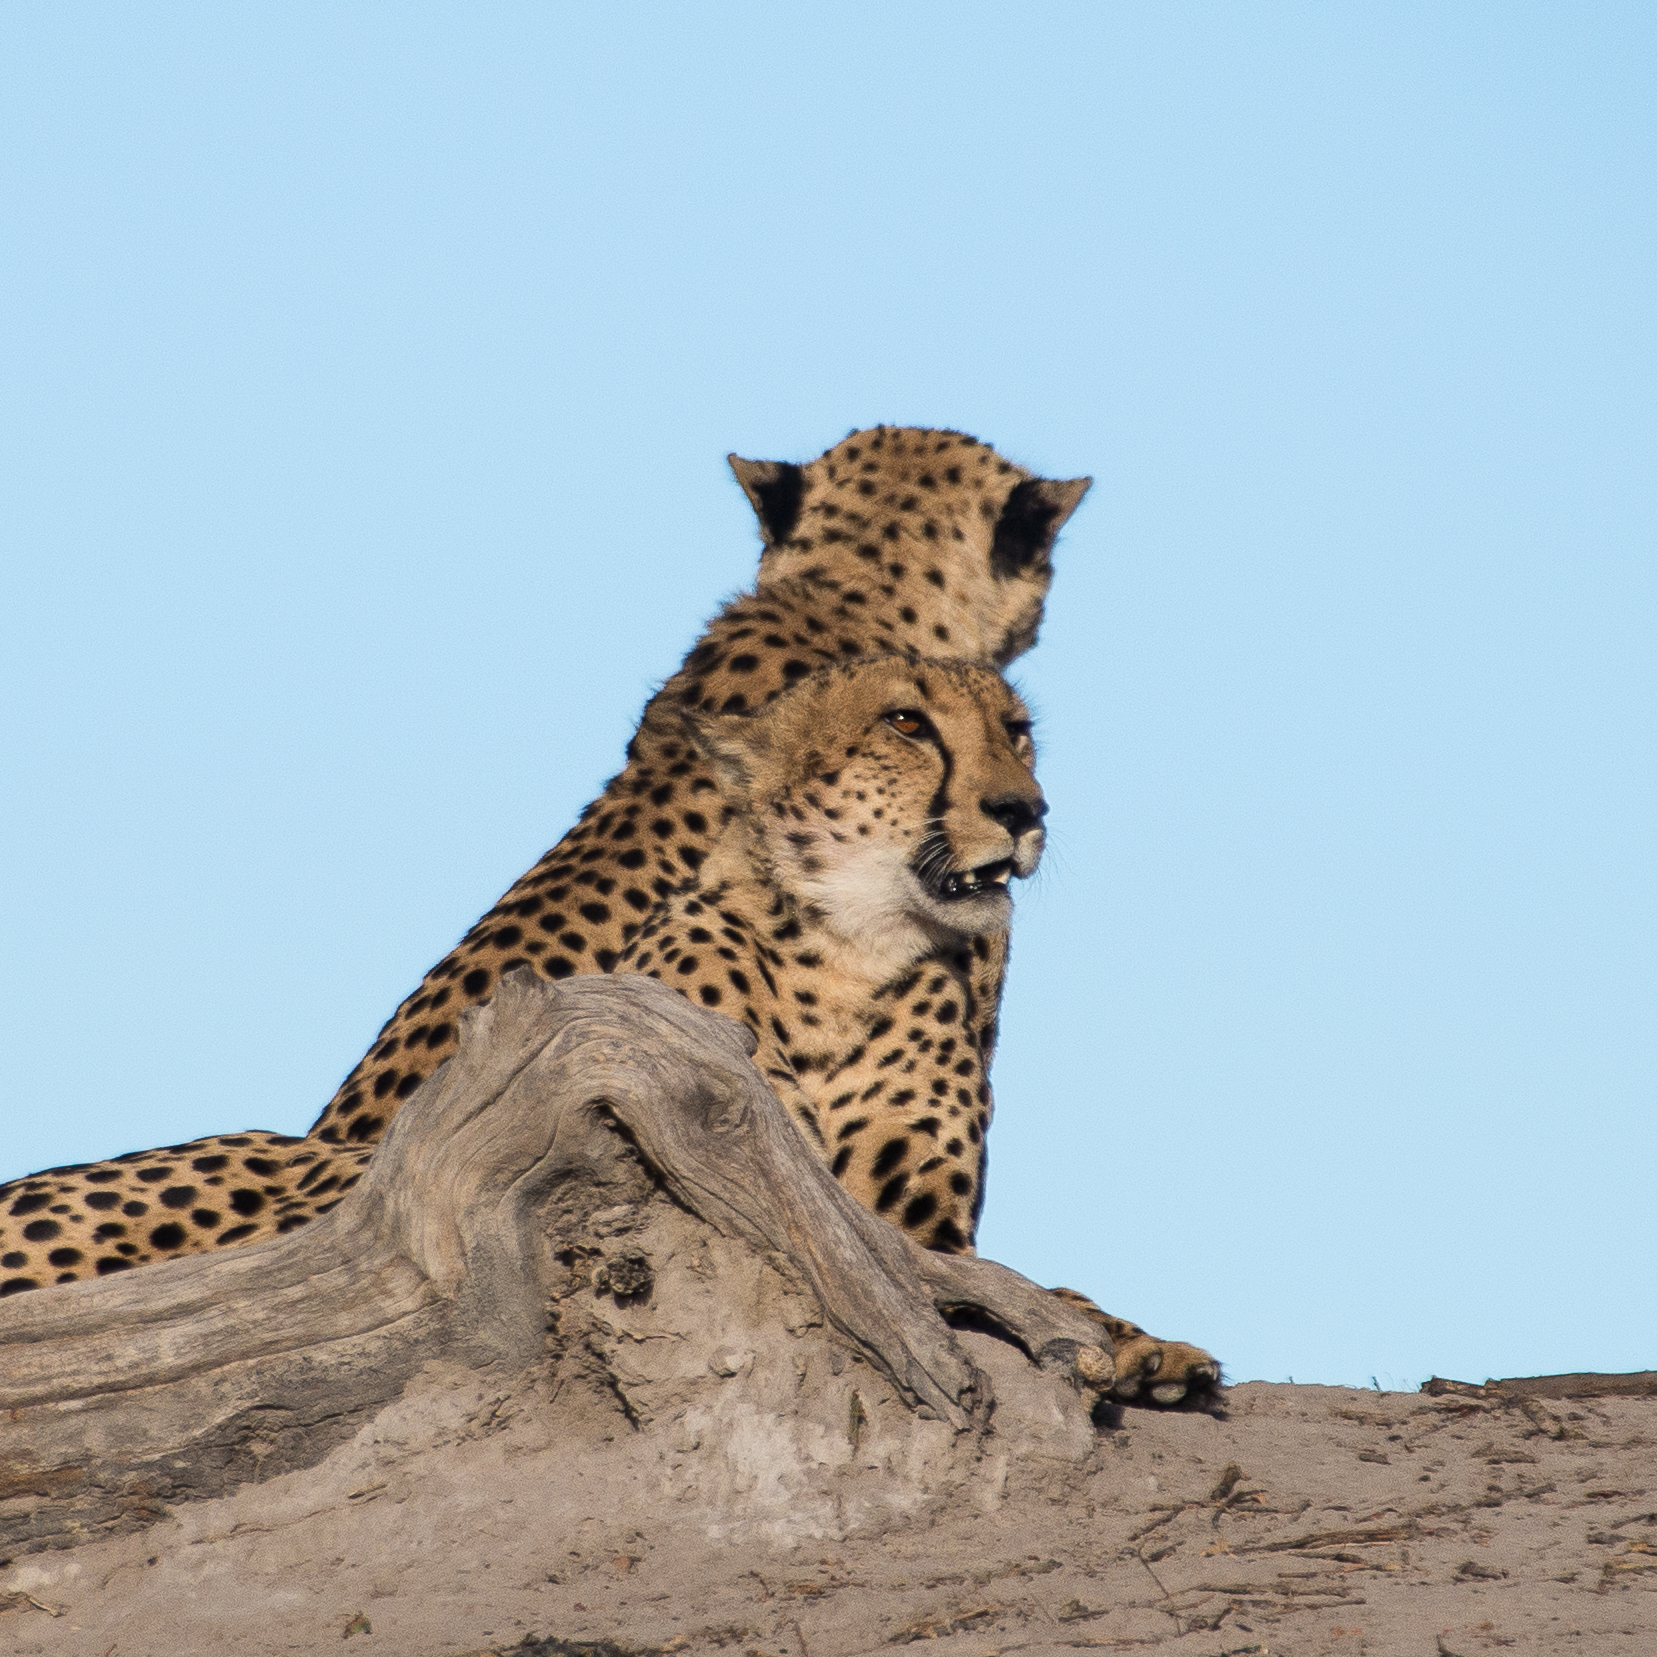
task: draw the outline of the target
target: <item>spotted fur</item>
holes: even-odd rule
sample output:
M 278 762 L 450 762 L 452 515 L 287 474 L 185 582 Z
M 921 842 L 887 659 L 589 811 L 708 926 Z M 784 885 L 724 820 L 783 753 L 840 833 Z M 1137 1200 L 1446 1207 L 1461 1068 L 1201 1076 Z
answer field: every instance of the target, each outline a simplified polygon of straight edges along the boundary
M 696 1003 L 742 1019 L 758 1039 L 756 1063 L 833 1172 L 858 1200 L 938 1251 L 970 1249 L 983 1197 L 984 1138 L 993 1109 L 982 1033 L 994 1011 L 977 1006 L 974 969 L 1005 936 L 1011 913 L 1009 881 L 1033 873 L 1044 845 L 1045 802 L 1034 778 L 1029 714 L 999 674 L 975 665 L 903 657 L 820 671 L 756 716 L 697 716 L 698 742 L 714 759 L 731 819 L 696 879 L 668 897 L 623 952 L 618 968 L 658 978 Z
M 332 1208 L 355 1183 L 395 1111 L 456 1048 L 460 1010 L 488 1001 L 502 973 L 524 966 L 553 979 L 616 968 L 660 904 L 684 894 L 733 815 L 718 769 L 683 723 L 687 711 L 707 718 L 756 711 L 823 668 L 892 654 L 943 655 L 1001 666 L 1034 643 L 1052 573 L 1052 543 L 1089 483 L 1038 479 L 962 433 L 882 427 L 852 435 L 811 463 L 731 461 L 759 520 L 764 544 L 757 585 L 722 608 L 682 666 L 648 704 L 622 770 L 563 840 L 522 877 L 404 1001 L 303 1140 L 252 1130 L 32 1176 L 0 1187 L 0 1296 L 286 1233 Z M 1005 954 L 1004 934 L 980 935 L 968 966 L 971 994 L 960 1002 L 982 1070 L 990 1062 Z

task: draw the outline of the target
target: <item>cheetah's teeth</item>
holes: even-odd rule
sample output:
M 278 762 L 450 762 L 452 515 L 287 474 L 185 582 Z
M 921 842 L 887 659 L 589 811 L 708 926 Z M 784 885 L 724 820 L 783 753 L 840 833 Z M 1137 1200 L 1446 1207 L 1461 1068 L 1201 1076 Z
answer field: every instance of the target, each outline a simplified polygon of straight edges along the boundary
M 953 872 L 944 877 L 939 888 L 940 895 L 946 899 L 958 899 L 978 895 L 990 889 L 1005 890 L 1014 870 L 1010 860 L 1000 860 L 970 870 Z

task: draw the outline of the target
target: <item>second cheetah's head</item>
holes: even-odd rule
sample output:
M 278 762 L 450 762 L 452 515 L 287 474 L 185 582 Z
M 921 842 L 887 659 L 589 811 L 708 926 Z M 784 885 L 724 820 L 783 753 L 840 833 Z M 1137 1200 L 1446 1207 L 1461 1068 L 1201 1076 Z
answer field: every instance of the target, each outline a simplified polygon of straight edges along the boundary
M 879 606 L 894 619 L 893 648 L 1004 665 L 1034 645 L 1053 573 L 1051 555 L 1058 533 L 1088 490 L 1090 479 L 1046 480 L 1001 457 L 988 445 L 957 431 L 884 426 L 854 432 L 817 459 L 803 465 L 729 457 L 734 472 L 759 517 L 764 546 L 759 586 L 775 580 L 803 580 L 837 593 L 850 603 Z

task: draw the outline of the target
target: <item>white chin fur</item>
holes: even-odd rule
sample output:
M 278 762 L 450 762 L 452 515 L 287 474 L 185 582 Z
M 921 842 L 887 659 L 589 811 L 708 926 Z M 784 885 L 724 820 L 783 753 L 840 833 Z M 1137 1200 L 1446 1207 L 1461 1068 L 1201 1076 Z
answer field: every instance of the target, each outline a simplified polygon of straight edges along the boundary
M 843 865 L 795 876 L 796 890 L 826 917 L 830 925 L 876 976 L 893 976 L 950 938 L 1006 928 L 1011 912 L 1011 898 L 1005 887 L 989 886 L 982 892 L 945 903 L 931 894 L 910 869 L 903 853 L 895 848 L 882 848 L 852 855 Z

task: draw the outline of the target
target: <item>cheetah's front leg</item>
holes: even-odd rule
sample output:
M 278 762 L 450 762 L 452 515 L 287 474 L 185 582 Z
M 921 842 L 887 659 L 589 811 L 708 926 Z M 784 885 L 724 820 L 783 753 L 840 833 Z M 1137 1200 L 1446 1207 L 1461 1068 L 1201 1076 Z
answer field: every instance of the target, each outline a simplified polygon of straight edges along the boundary
M 1107 1314 L 1086 1296 L 1067 1288 L 1055 1288 L 1051 1292 L 1100 1324 L 1108 1334 L 1114 1353 L 1116 1378 L 1107 1396 L 1118 1402 L 1164 1406 L 1211 1403 L 1221 1391 L 1221 1365 L 1206 1351 L 1182 1342 L 1163 1341 L 1151 1336 L 1137 1325 Z

